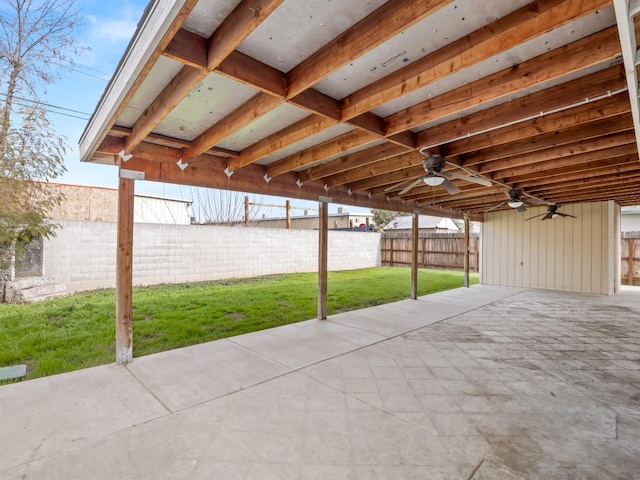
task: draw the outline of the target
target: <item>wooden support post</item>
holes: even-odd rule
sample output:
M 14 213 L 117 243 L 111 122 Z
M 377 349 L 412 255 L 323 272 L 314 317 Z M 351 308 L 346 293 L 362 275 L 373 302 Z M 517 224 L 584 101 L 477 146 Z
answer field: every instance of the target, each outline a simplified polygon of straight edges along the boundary
M 470 261 L 470 224 L 468 214 L 464 214 L 464 287 L 469 287 L 470 285 L 469 277 Z
M 245 227 L 249 225 L 249 218 L 250 212 L 249 197 L 245 195 L 244 200 L 244 206 L 245 210 L 244 219 L 244 223 Z
M 290 200 L 286 200 L 286 227 L 287 229 L 291 229 L 291 217 L 290 213 L 291 209 Z
M 119 178 L 118 203 L 117 236 L 116 281 L 116 364 L 128 364 L 132 359 L 132 291 L 133 241 L 134 192 L 135 180 L 128 178 Z
M 318 319 L 323 320 L 327 319 L 327 282 L 328 260 L 328 202 L 322 201 L 319 206 L 319 243 L 318 266 Z
M 415 300 L 418 296 L 418 257 L 419 253 L 418 249 L 419 225 L 419 214 L 415 212 L 412 221 L 412 246 L 411 269 L 411 298 Z

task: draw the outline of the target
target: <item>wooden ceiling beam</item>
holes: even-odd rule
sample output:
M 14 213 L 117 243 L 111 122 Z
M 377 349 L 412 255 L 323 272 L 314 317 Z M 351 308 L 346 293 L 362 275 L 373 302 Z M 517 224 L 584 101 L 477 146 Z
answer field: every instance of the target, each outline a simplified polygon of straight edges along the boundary
M 541 162 L 559 159 L 570 156 L 614 148 L 623 145 L 627 145 L 635 142 L 635 136 L 631 130 L 621 132 L 605 136 L 605 137 L 587 140 L 582 140 L 557 147 L 548 148 L 540 150 L 493 161 L 489 160 L 479 165 L 478 169 L 482 174 L 486 175 L 490 173 L 510 168 L 531 165 Z
M 182 155 L 183 161 L 187 162 L 191 159 L 205 152 L 222 140 L 233 134 L 241 128 L 272 110 L 281 103 L 281 100 L 268 94 L 260 92 L 221 120 L 217 123 L 210 127 L 204 132 L 191 142 L 191 145 L 183 150 Z
M 591 103 L 582 104 L 570 109 L 540 117 L 514 125 L 509 125 L 484 134 L 452 142 L 447 145 L 447 153 L 454 155 L 459 155 L 488 148 L 497 148 L 503 145 L 515 142 L 522 142 L 529 138 L 577 127 L 583 125 L 630 113 L 630 107 L 627 93 L 624 91 L 615 95 L 606 97 Z
M 542 192 L 550 192 L 556 190 L 566 190 L 571 191 L 585 185 L 594 185 L 599 187 L 603 185 L 607 185 L 606 181 L 615 180 L 619 180 L 629 175 L 629 172 L 636 173 L 640 173 L 640 165 L 634 165 L 630 163 L 608 168 L 599 174 L 586 177 L 584 175 L 574 174 L 558 175 L 557 177 L 549 178 L 545 184 L 523 182 L 515 185 L 515 187 L 524 189 L 527 193 L 534 192 L 542 194 Z
M 385 4 L 325 45 L 312 55 L 292 69 L 289 73 L 289 98 L 294 97 L 347 64 L 354 59 L 359 57 L 420 21 L 451 2 L 453 0 L 395 0 Z M 352 118 L 371 109 L 366 109 L 348 117 Z
M 348 186 L 353 191 L 360 191 L 382 186 L 396 184 L 403 181 L 415 179 L 421 175 L 424 175 L 424 168 L 421 165 L 394 171 L 384 175 L 379 175 L 372 178 L 367 178 L 367 179 L 349 183 Z
M 610 135 L 632 130 L 633 124 L 630 114 L 623 114 L 612 118 L 562 130 L 543 134 L 536 137 L 513 142 L 508 145 L 502 145 L 498 147 L 487 148 L 478 152 L 467 154 L 464 158 L 464 165 L 475 165 L 519 155 L 538 152 L 545 149 L 558 147 L 578 142 L 585 142 Z M 480 171 L 484 173 L 483 167 L 479 166 Z
M 620 45 L 617 30 L 612 27 L 514 66 L 455 89 L 386 117 L 387 134 L 410 129 L 449 116 L 459 114 L 470 108 L 501 99 L 513 98 L 519 91 L 537 86 L 549 81 L 610 60 L 620 56 Z M 572 103 L 571 100 L 564 100 L 565 104 Z
M 133 125 L 131 136 L 126 138 L 124 151 L 128 153 L 146 137 L 208 74 L 212 70 L 218 66 L 222 60 L 232 53 L 249 34 L 281 4 L 283 0 L 242 0 L 234 10 L 222 23 L 208 41 L 208 71 L 185 65 L 160 94 L 145 110 L 143 114 Z M 207 146 L 203 151 L 207 150 L 215 144 Z
M 543 185 L 529 187 L 528 191 L 535 192 L 542 194 L 561 194 L 565 193 L 569 194 L 574 190 L 578 190 L 586 188 L 596 190 L 601 189 L 605 190 L 610 187 L 631 183 L 638 187 L 636 180 L 640 174 L 640 170 L 627 167 L 624 171 L 619 171 L 615 173 L 607 172 L 603 172 L 591 181 L 585 181 L 585 178 L 581 178 Z
M 518 44 L 525 42 L 607 6 L 610 0 L 566 0 L 562 2 L 547 0 L 538 0 L 466 36 L 388 76 L 346 97 L 342 103 L 343 118 L 347 119 L 360 114 L 431 83 L 507 50 Z
M 616 178 L 609 180 L 603 180 L 601 184 L 593 185 L 595 184 L 579 185 L 573 186 L 569 192 L 565 189 L 556 189 L 548 191 L 543 195 L 556 199 L 562 199 L 563 201 L 567 198 L 571 198 L 575 195 L 585 195 L 599 193 L 603 193 L 605 194 L 620 189 L 631 190 L 632 193 L 640 194 L 640 192 L 637 187 L 640 174 L 634 174 L 622 179 Z
M 332 187 L 348 184 L 369 178 L 390 173 L 396 170 L 422 165 L 425 156 L 416 151 L 413 151 L 380 160 L 379 161 L 367 164 L 359 168 L 336 174 L 326 178 L 325 182 L 327 186 Z M 426 172 L 422 168 L 422 176 Z
M 184 148 L 190 146 L 190 141 L 185 140 L 158 134 L 151 133 L 146 137 L 144 141 L 149 143 L 173 147 L 176 148 Z M 204 153 L 229 158 L 233 158 L 238 156 L 238 152 L 232 150 L 216 147 L 215 147 Z M 131 135 L 131 129 L 126 127 L 118 126 L 114 126 L 110 131 L 109 135 L 112 135 L 125 137 Z
M 473 134 L 497 128 L 503 125 L 521 121 L 544 112 L 561 108 L 623 88 L 627 85 L 621 65 L 617 65 L 587 76 L 574 80 L 485 109 L 479 112 L 457 118 L 421 131 L 417 135 L 417 144 L 423 146 L 438 145 L 466 137 Z
M 465 202 L 473 199 L 480 198 L 486 195 L 490 195 L 493 193 L 505 191 L 505 188 L 498 186 L 486 187 L 469 184 L 466 185 L 456 184 L 461 191 L 461 193 L 455 195 L 455 200 Z M 432 187 L 425 186 L 418 191 L 413 190 L 402 197 L 406 200 L 420 200 L 428 197 L 432 203 L 437 204 L 443 202 L 448 203 L 451 201 L 451 197 L 447 192 L 436 193 L 434 196 Z
M 283 148 L 335 125 L 336 122 L 325 117 L 312 114 L 282 130 L 248 147 L 241 152 L 237 158 L 231 160 L 228 165 L 229 170 L 234 171 L 270 154 Z
M 268 176 L 272 178 L 302 167 L 309 165 L 327 158 L 370 143 L 374 142 L 379 139 L 376 135 L 358 130 L 354 130 L 315 146 L 272 163 L 268 166 L 266 171 Z
M 617 156 L 575 165 L 555 168 L 549 170 L 541 173 L 536 173 L 510 177 L 503 180 L 510 184 L 515 183 L 520 184 L 524 182 L 540 181 L 544 183 L 551 177 L 555 177 L 566 174 L 573 173 L 591 174 L 594 169 L 600 169 L 636 162 L 638 158 L 637 153 L 627 155 Z
M 571 196 L 564 195 L 555 197 L 554 202 L 558 204 L 563 204 L 581 202 L 588 202 L 612 200 L 617 201 L 621 199 L 627 200 L 634 197 L 636 198 L 640 198 L 636 190 L 632 187 L 627 188 L 621 187 L 623 188 L 616 188 L 605 191 L 581 192 Z
M 538 178 L 543 178 L 550 171 L 558 168 L 583 165 L 589 162 L 597 161 L 619 156 L 632 154 L 636 152 L 636 146 L 632 143 L 629 144 L 618 146 L 608 149 L 599 150 L 567 156 L 547 161 L 541 161 L 522 166 L 505 169 L 493 172 L 492 177 L 504 181 L 504 179 L 527 175 L 538 174 Z
M 212 71 L 220 65 L 242 42 L 247 37 L 284 1 L 282 0 L 241 0 L 237 7 L 233 10 L 231 14 L 225 19 L 208 40 L 207 50 L 208 64 L 208 70 Z
M 406 148 L 390 143 L 385 144 L 372 147 L 368 149 L 357 152 L 317 166 L 309 168 L 299 173 L 299 177 L 300 181 L 305 182 L 331 176 L 337 176 L 345 172 L 356 169 L 359 171 L 359 168 L 406 152 Z

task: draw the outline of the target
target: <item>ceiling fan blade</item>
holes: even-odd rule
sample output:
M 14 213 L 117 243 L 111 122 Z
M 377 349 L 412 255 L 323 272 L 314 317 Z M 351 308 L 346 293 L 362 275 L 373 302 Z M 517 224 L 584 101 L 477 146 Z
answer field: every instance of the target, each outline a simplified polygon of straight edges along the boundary
M 572 215 L 558 212 L 555 213 L 560 216 L 565 217 L 577 218 L 577 217 Z
M 541 219 L 541 221 L 547 220 L 553 218 L 553 213 L 551 212 L 547 212 Z
M 421 177 L 410 184 L 399 192 L 398 195 L 403 195 L 410 191 L 412 189 L 417 186 L 421 183 L 423 183 L 423 179 Z
M 442 184 L 442 185 L 449 194 L 454 195 L 460 193 L 460 192 L 459 188 L 450 181 L 449 180 L 445 178 L 443 183 Z
M 526 211 L 526 207 L 524 206 L 524 202 L 523 204 L 516 208 L 517 211 L 522 213 Z
M 524 220 L 527 221 L 540 217 L 541 217 L 545 215 L 547 215 L 547 213 L 541 213 L 543 214 L 536 215 L 526 219 Z
M 407 182 L 411 180 L 403 180 L 403 181 L 388 187 L 384 189 L 384 192 L 388 192 L 391 191 L 396 190 L 407 183 Z
M 507 200 L 505 200 L 495 204 L 486 210 L 485 211 L 485 212 L 489 212 L 494 210 L 507 203 Z
M 484 186 L 491 187 L 492 183 L 488 180 L 483 178 L 478 177 L 461 175 L 456 173 L 450 172 L 441 172 L 440 175 L 449 178 L 454 178 Z

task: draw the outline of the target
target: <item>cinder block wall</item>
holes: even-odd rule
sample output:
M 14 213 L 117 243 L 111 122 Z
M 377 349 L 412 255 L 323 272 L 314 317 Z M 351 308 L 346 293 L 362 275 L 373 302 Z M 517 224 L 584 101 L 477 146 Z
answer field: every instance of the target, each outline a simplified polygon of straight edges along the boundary
M 134 229 L 134 285 L 188 282 L 229 278 L 243 278 L 272 274 L 317 271 L 318 231 L 192 225 L 188 226 L 151 224 L 135 224 Z M 61 222 L 62 228 L 57 231 L 57 236 L 44 241 L 45 273 L 49 280 L 65 287 L 66 292 L 81 291 L 115 286 L 116 224 L 112 222 L 66 221 Z M 343 270 L 381 266 L 380 234 L 368 232 L 346 232 L 329 230 L 329 270 Z

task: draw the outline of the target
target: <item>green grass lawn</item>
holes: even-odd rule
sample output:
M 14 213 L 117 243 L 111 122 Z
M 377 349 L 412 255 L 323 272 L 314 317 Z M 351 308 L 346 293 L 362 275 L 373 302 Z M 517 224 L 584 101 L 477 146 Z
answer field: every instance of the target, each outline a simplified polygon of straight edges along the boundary
M 247 279 L 134 288 L 133 314 L 134 357 L 315 318 L 317 310 L 317 273 L 306 273 Z M 114 362 L 115 343 L 115 290 L 109 289 L 85 293 L 28 305 L 0 305 L 0 366 L 24 363 L 28 364 L 28 379 Z M 330 272 L 328 276 L 328 315 L 405 299 L 410 296 L 410 269 L 382 267 L 361 270 Z M 419 270 L 419 296 L 462 286 L 463 282 L 462 272 L 434 270 Z M 471 283 L 477 283 L 477 274 L 471 274 Z

